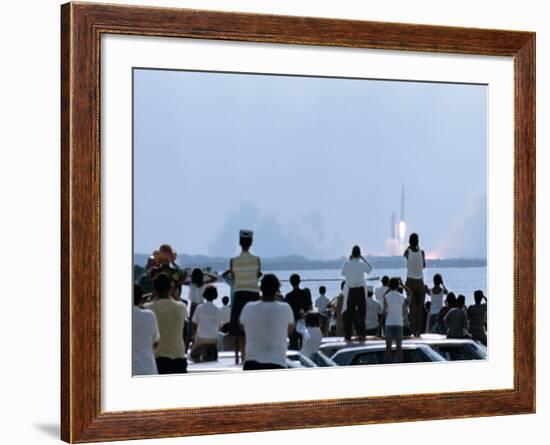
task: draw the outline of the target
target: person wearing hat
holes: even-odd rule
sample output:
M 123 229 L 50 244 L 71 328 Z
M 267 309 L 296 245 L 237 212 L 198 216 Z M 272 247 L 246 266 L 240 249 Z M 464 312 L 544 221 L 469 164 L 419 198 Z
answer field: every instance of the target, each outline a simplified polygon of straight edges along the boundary
M 164 274 L 168 276 L 172 282 L 171 297 L 179 301 L 181 292 L 181 287 L 186 279 L 186 272 L 175 262 L 177 254 L 169 244 L 162 244 L 158 250 L 155 250 L 149 258 L 147 267 L 151 283 L 157 275 Z
M 233 277 L 233 303 L 231 307 L 231 315 L 229 329 L 229 334 L 235 337 L 235 362 L 239 362 L 238 352 L 242 352 L 240 357 L 244 359 L 245 346 L 244 335 L 244 331 L 239 323 L 239 318 L 244 307 L 248 302 L 260 300 L 258 280 L 262 276 L 261 269 L 261 262 L 259 257 L 253 255 L 249 252 L 253 239 L 253 232 L 250 230 L 240 230 L 239 235 L 239 243 L 241 248 L 241 252 L 238 256 L 231 259 L 229 270 Z

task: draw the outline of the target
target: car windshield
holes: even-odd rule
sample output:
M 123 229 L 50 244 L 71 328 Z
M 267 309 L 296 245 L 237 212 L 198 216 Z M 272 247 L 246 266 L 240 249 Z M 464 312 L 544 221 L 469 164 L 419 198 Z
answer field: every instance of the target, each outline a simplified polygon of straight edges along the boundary
M 458 345 L 436 345 L 432 346 L 434 350 L 440 354 L 444 358 L 449 361 L 470 360 L 483 359 L 483 357 L 474 350 L 466 345 L 456 344 Z
M 330 360 L 324 353 L 319 351 L 311 356 L 310 358 L 317 366 L 322 367 L 334 366 L 336 364 Z
M 386 364 L 385 357 L 385 350 L 376 350 L 374 351 L 367 351 L 357 354 L 352 361 L 351 365 L 383 364 Z M 428 362 L 433 361 L 422 349 L 403 349 L 404 358 L 404 362 L 407 363 Z M 392 350 L 392 363 L 397 363 L 397 358 L 396 351 Z
M 288 354 L 287 357 L 287 366 L 290 367 L 295 368 L 308 367 L 312 367 L 315 365 L 310 360 L 300 354 Z
M 332 357 L 339 349 L 343 349 L 342 348 L 341 346 L 331 345 L 326 345 L 328 346 L 323 346 L 319 349 L 328 357 Z

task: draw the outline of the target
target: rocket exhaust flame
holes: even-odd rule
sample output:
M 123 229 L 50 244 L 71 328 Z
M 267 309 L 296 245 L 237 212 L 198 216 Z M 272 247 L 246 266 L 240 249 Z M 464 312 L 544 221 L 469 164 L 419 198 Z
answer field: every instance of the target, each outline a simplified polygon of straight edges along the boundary
M 401 247 L 404 247 L 405 236 L 406 232 L 406 225 L 405 221 L 401 220 L 399 223 L 398 228 L 399 236 L 399 240 Z
M 384 251 L 386 255 L 400 255 L 405 245 L 406 228 L 405 217 L 405 190 L 404 185 L 402 185 L 401 194 L 401 216 L 399 222 L 396 222 L 396 217 L 395 213 L 391 213 L 390 224 L 390 237 L 386 241 Z

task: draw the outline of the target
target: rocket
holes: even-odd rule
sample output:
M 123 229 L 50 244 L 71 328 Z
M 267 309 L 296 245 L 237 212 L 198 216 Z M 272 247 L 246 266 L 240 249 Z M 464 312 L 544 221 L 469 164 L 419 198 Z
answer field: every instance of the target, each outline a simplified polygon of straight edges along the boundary
M 402 185 L 401 196 L 401 216 L 398 227 L 399 244 L 403 249 L 405 242 L 406 231 L 405 214 L 405 190 L 404 185 Z
M 401 196 L 401 217 L 400 221 L 405 221 L 405 190 L 404 185 L 402 185 Z

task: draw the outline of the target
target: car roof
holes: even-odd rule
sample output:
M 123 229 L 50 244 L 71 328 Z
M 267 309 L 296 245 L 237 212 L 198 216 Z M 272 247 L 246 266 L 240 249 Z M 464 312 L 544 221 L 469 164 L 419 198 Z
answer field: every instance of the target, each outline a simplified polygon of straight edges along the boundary
M 242 363 L 238 364 L 234 364 L 234 351 L 223 351 L 218 353 L 218 361 L 196 362 L 190 361 L 187 369 L 191 372 L 199 372 L 222 371 L 226 372 L 231 371 L 242 371 Z M 288 350 L 286 354 L 287 358 L 295 359 L 298 355 L 302 361 L 315 365 L 311 360 L 296 350 Z
M 477 343 L 471 339 L 467 338 L 462 339 L 454 338 L 448 338 L 439 334 L 423 334 L 420 339 L 409 339 L 420 343 L 429 344 L 450 344 L 448 345 L 456 344 L 460 344 Z M 404 339 L 405 342 L 410 340 L 408 339 Z
M 234 351 L 220 351 L 222 352 L 218 352 L 218 360 L 223 359 L 234 359 L 235 353 Z M 287 350 L 286 352 L 286 356 L 288 357 L 290 356 L 301 355 L 303 356 L 299 350 Z
M 448 345 L 471 344 L 477 344 L 476 342 L 470 339 L 457 339 L 447 338 L 446 336 L 438 334 L 422 334 L 421 338 L 405 337 L 403 339 L 403 345 L 412 343 L 417 344 L 425 344 L 430 345 L 443 344 Z M 343 347 L 347 345 L 351 346 L 359 346 L 370 345 L 385 344 L 385 339 L 378 337 L 369 337 L 364 341 L 360 341 L 354 340 L 350 341 L 346 341 L 341 337 L 323 337 L 321 348 L 334 346 Z
M 355 353 L 368 352 L 372 352 L 385 351 L 385 345 L 373 344 L 368 344 L 361 346 L 356 346 L 345 348 L 340 349 L 331 357 L 334 361 L 334 357 L 337 355 L 355 352 Z M 426 344 L 407 343 L 402 345 L 402 349 L 407 350 L 419 349 L 428 350 L 432 351 Z

